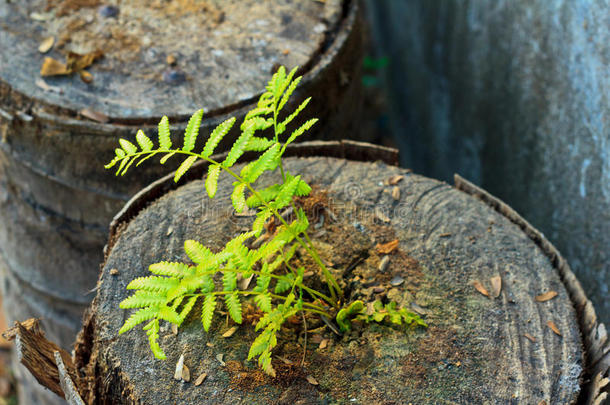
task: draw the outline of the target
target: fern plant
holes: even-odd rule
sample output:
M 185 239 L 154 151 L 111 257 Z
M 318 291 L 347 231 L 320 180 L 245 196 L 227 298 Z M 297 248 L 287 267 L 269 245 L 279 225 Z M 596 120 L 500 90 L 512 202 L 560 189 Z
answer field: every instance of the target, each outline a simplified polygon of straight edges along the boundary
M 186 240 L 184 250 L 192 263 L 164 262 L 151 264 L 149 270 L 154 275 L 133 279 L 126 288 L 137 291 L 119 304 L 121 308 L 137 308 L 120 329 L 121 334 L 144 322 L 152 353 L 160 360 L 166 357 L 158 342 L 161 320 L 180 326 L 201 299 L 201 319 L 205 332 L 209 331 L 214 316 L 222 300 L 231 319 L 239 325 L 242 321 L 242 302 L 250 298 L 264 314 L 254 328 L 259 332 L 250 349 L 248 359 L 257 358 L 260 366 L 268 375 L 275 375 L 271 360 L 272 349 L 277 345 L 277 333 L 288 318 L 302 311 L 314 313 L 332 320 L 334 314 L 342 331 L 349 331 L 351 319 L 380 322 L 387 317 L 395 324 L 425 324 L 417 315 L 391 305 L 385 307 L 379 302 L 370 311 L 361 301 L 345 302 L 342 289 L 320 258 L 307 232 L 309 225 L 305 212 L 293 203 L 294 196 L 307 196 L 312 188 L 298 175 L 293 175 L 284 169 L 281 159 L 287 147 L 315 124 L 318 119 L 310 119 L 285 137 L 287 127 L 309 103 L 312 98 L 307 98 L 292 112 L 280 120 L 280 114 L 302 78 L 295 76 L 296 68 L 288 73 L 282 66 L 272 77 L 254 109 L 247 113 L 240 127 L 241 132 L 222 162 L 213 158 L 214 150 L 235 124 L 235 117 L 224 121 L 213 130 L 201 151 L 194 151 L 204 110 L 197 111 L 190 119 L 186 128 L 182 146 L 173 147 L 167 117 L 163 117 L 158 126 L 158 146 L 140 130 L 136 135 L 137 145 L 121 138 L 114 158 L 105 168 L 117 167 L 116 175 L 124 175 L 133 164 L 137 165 L 154 156 L 161 156 L 161 165 L 177 154 L 185 157 L 175 172 L 174 180 L 178 181 L 198 159 L 209 163 L 205 186 L 208 196 L 214 199 L 220 174 L 224 172 L 234 179 L 231 199 L 234 210 L 256 209 L 256 215 L 250 231 L 241 234 L 229 241 L 221 251 L 215 253 L 195 240 Z M 290 261 L 298 246 L 302 247 L 318 266 L 328 291 L 323 292 L 307 286 L 303 281 L 304 267 L 293 267 Z M 244 244 L 250 238 L 259 237 L 272 217 L 280 224 L 271 237 L 254 249 Z M 256 182 L 264 172 L 278 170 L 282 181 L 265 188 L 256 187 Z M 239 172 L 234 167 L 239 158 L 247 151 L 260 153 L 258 158 L 243 166 Z M 238 276 L 246 278 L 256 276 L 256 287 L 241 291 L 237 286 Z M 289 222 L 280 214 L 286 207 L 292 207 L 295 219 Z M 257 136 L 259 132 L 273 128 L 273 138 Z

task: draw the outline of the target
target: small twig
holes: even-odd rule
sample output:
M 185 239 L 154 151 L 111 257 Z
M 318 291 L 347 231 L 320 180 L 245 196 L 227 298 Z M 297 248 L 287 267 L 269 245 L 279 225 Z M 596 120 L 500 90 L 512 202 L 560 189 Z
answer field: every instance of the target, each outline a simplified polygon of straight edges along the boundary
M 303 354 L 301 362 L 301 367 L 304 365 L 306 356 L 307 344 L 307 329 L 308 329 L 306 320 L 305 316 L 304 311 L 301 311 L 304 327 L 304 339 Z

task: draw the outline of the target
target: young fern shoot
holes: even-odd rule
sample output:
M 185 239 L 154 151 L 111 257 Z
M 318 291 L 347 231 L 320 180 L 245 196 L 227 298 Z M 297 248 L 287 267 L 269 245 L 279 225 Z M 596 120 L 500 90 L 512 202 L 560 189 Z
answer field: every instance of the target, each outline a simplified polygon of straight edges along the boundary
M 299 176 L 283 170 L 282 159 L 288 145 L 295 141 L 315 124 L 318 119 L 310 119 L 286 136 L 287 127 L 311 101 L 309 97 L 281 121 L 280 114 L 301 80 L 295 76 L 297 67 L 288 73 L 281 66 L 272 77 L 254 109 L 247 113 L 240 127 L 240 134 L 222 161 L 212 157 L 216 147 L 235 125 L 235 118 L 228 119 L 217 126 L 208 137 L 201 151 L 195 151 L 203 110 L 196 111 L 187 123 L 182 146 L 173 147 L 167 117 L 163 117 L 158 126 L 158 146 L 140 130 L 136 135 L 137 146 L 124 138 L 119 140 L 120 148 L 115 149 L 115 157 L 105 168 L 117 167 L 116 175 L 124 175 L 132 165 L 136 166 L 156 155 L 162 156 L 159 163 L 163 164 L 173 156 L 184 156 L 173 179 L 177 182 L 197 160 L 207 161 L 209 166 L 204 188 L 211 199 L 216 195 L 219 177 L 223 172 L 233 178 L 232 205 L 238 213 L 248 208 L 257 210 L 251 230 L 234 237 L 217 254 L 193 239 L 184 242 L 184 249 L 192 264 L 177 262 L 161 262 L 150 265 L 149 270 L 153 275 L 135 279 L 126 287 L 136 292 L 121 302 L 120 307 L 137 309 L 119 330 L 120 335 L 143 322 L 153 354 L 160 359 L 167 357 L 158 343 L 161 320 L 180 326 L 200 299 L 202 304 L 201 320 L 205 332 L 210 329 L 219 301 L 223 302 L 231 319 L 239 325 L 242 321 L 242 301 L 250 298 L 264 314 L 254 328 L 260 332 L 251 346 L 247 359 L 257 358 L 261 368 L 269 375 L 276 375 L 271 363 L 271 353 L 277 342 L 277 333 L 287 319 L 301 311 L 307 311 L 330 318 L 336 313 L 338 323 L 343 330 L 349 330 L 351 318 L 368 321 L 382 321 L 387 315 L 391 322 L 426 325 L 416 315 L 404 310 L 376 305 L 375 314 L 366 316 L 362 302 L 357 301 L 342 308 L 343 290 L 322 262 L 307 233 L 309 223 L 304 211 L 293 204 L 294 196 L 307 196 L 312 188 Z M 319 267 L 328 290 L 327 294 L 308 287 L 303 282 L 304 268 L 294 268 L 289 263 L 298 245 L 302 247 Z M 280 223 L 273 235 L 255 249 L 244 244 L 250 238 L 259 237 L 272 217 Z M 281 182 L 265 188 L 256 187 L 256 182 L 262 174 L 280 168 Z M 259 152 L 259 157 L 242 167 L 238 174 L 234 166 L 244 152 Z M 247 278 L 256 275 L 256 287 L 241 291 L 237 286 L 237 277 Z M 290 205 L 294 209 L 294 219 L 289 223 L 280 213 Z M 257 136 L 259 132 L 273 128 L 273 139 Z

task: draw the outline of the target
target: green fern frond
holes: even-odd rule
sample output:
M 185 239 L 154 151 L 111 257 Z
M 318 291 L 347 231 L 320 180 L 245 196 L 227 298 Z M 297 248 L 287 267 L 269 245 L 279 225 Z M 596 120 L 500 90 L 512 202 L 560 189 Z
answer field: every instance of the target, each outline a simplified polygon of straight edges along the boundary
M 282 96 L 277 108 L 277 111 L 281 111 L 300 82 L 302 78 L 303 77 L 299 77 L 295 79 L 295 80 L 291 82 Z M 295 67 L 291 73 L 293 76 L 297 68 L 296 69 Z
M 250 119 L 255 117 L 267 115 L 273 113 L 273 108 L 268 106 L 259 106 L 249 111 L 244 118 L 246 121 Z
M 165 305 L 166 301 L 165 295 L 160 295 L 157 293 L 140 290 L 122 301 L 118 306 L 123 309 L 138 308 Z
M 161 276 L 168 276 L 172 277 L 179 278 L 183 277 L 189 273 L 189 266 L 186 264 L 178 262 L 160 262 L 149 265 L 149 271 L 154 274 Z
M 248 143 L 246 147 L 246 151 L 254 151 L 259 152 L 267 150 L 270 147 L 275 143 L 275 141 L 270 139 L 253 136 Z
M 272 309 L 271 296 L 267 293 L 262 293 L 255 296 L 254 300 L 257 305 L 261 310 L 262 311 L 266 313 L 271 311 Z
M 256 195 L 250 195 L 246 201 L 247 207 L 253 208 L 258 207 L 276 198 L 281 188 L 281 184 L 274 184 L 262 190 L 257 190 L 258 195 L 262 198 L 260 198 Z
M 220 124 L 214 129 L 206 143 L 203 150 L 203 156 L 207 157 L 211 156 L 215 149 L 219 143 L 223 138 L 230 130 L 234 124 L 236 119 L 233 117 L 226 120 Z
M 163 116 L 158 125 L 158 132 L 160 148 L 164 150 L 170 150 L 172 146 L 170 135 L 169 121 L 167 116 Z
M 279 164 L 281 145 L 280 143 L 274 143 L 271 147 L 264 152 L 258 159 L 248 164 L 241 170 L 240 175 L 245 182 L 250 183 L 256 181 L 263 172 L 275 170 L 275 169 Z
M 152 150 L 154 146 L 153 142 L 146 136 L 142 130 L 138 130 L 136 134 L 136 139 L 141 149 L 146 152 Z
M 271 352 L 267 350 L 266 349 L 259 357 L 258 363 L 265 373 L 272 377 L 276 377 L 276 372 L 271 363 Z
M 221 168 L 221 165 L 210 165 L 208 168 L 208 174 L 205 183 L 205 187 L 208 194 L 209 198 L 214 198 L 217 190 L 217 184 Z
M 186 303 L 182 308 L 179 313 L 180 323 L 183 323 L 186 318 L 191 311 L 195 304 L 198 298 L 197 296 L 192 296 L 194 297 L 190 297 Z
M 286 141 L 284 145 L 283 149 L 285 149 L 287 145 L 291 144 L 296 138 L 300 136 L 311 128 L 311 127 L 319 120 L 314 118 L 307 121 L 294 131 Z
M 146 277 L 140 277 L 133 280 L 127 285 L 126 289 L 135 289 L 148 291 L 153 292 L 166 292 L 177 286 L 180 280 L 172 278 L 155 276 L 148 276 Z
M 234 292 L 225 295 L 225 303 L 227 307 L 229 314 L 233 321 L 239 324 L 243 323 L 242 322 L 242 308 L 239 296 L 235 290 Z
M 126 320 L 124 324 L 119 330 L 119 334 L 125 333 L 139 324 L 151 319 L 157 317 L 159 311 L 159 307 L 147 307 L 138 310 L 134 313 Z
M 182 322 L 180 315 L 171 308 L 166 306 L 162 306 L 164 307 L 160 307 L 157 317 L 179 326 Z
M 278 280 L 275 287 L 275 293 L 277 294 L 281 294 L 291 289 L 294 281 L 294 276 L 290 273 L 283 278 L 278 279 Z
M 262 231 L 267 220 L 273 215 L 272 211 L 265 209 L 266 210 L 259 211 L 255 220 L 253 223 L 252 228 L 255 233 L 256 231 L 256 236 L 259 236 Z
M 229 271 L 224 271 L 223 274 L 222 282 L 224 291 L 232 291 L 236 289 L 237 279 L 237 275 L 235 272 Z
M 148 337 L 150 347 L 153 354 L 157 359 L 163 360 L 167 359 L 165 354 L 158 343 L 159 335 L 159 323 L 158 319 L 154 319 L 142 329 L 145 330 Z
M 198 156 L 189 156 L 184 160 L 176 171 L 175 174 L 174 178 L 174 182 L 178 182 L 179 180 L 186 172 L 195 162 L 198 158 Z
M 275 210 L 279 210 L 287 206 L 292 202 L 292 198 L 295 196 L 297 187 L 300 181 L 300 176 L 296 176 L 282 185 L 280 190 L 276 198 L 271 204 Z
M 205 331 L 208 332 L 210 327 L 217 304 L 216 298 L 214 294 L 210 294 L 205 296 L 204 302 L 202 306 L 202 324 Z
M 166 163 L 166 161 L 177 153 L 177 151 L 172 151 L 163 156 L 160 160 L 160 164 L 162 164 L 162 165 Z
M 290 115 L 281 122 L 277 124 L 277 132 L 280 134 L 284 132 L 287 127 L 299 114 L 309 103 L 311 101 L 311 97 L 309 97 L 303 101 Z
M 204 246 L 200 243 L 194 240 L 186 240 L 184 244 L 184 249 L 187 255 L 195 264 L 199 264 L 204 263 L 210 261 L 213 256 L 214 255 L 210 249 Z
M 234 165 L 239 158 L 245 151 L 248 144 L 250 140 L 254 134 L 255 129 L 254 125 L 248 125 L 232 146 L 227 156 L 223 162 L 223 167 L 229 168 Z
M 189 152 L 193 150 L 197 139 L 202 119 L 203 113 L 203 109 L 200 109 L 193 114 L 190 118 L 185 131 L 184 137 L 184 141 L 182 151 Z
M 234 184 L 234 189 L 231 195 L 231 199 L 233 206 L 238 213 L 242 212 L 246 207 L 245 191 L 246 185 L 244 182 L 239 184 Z
M 123 138 L 119 139 L 119 143 L 122 148 L 126 153 L 127 155 L 131 155 L 132 154 L 137 153 L 138 149 L 134 144 L 127 140 Z

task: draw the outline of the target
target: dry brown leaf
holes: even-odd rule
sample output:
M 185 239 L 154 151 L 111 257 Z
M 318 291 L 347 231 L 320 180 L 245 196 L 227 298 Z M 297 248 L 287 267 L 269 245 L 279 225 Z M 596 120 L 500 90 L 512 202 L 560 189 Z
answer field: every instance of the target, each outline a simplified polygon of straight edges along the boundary
M 306 378 L 306 379 L 310 384 L 315 385 L 319 385 L 318 381 L 312 376 L 310 375 L 309 374 Z
M 233 326 L 224 333 L 223 332 L 222 337 L 227 338 L 231 337 L 237 330 L 237 327 L 235 326 Z
M 536 342 L 537 339 L 533 336 L 527 333 L 523 333 L 525 334 L 523 336 L 525 337 L 533 343 L 537 343 Z
M 404 179 L 404 176 L 402 175 L 393 175 L 395 176 L 391 176 L 388 180 L 388 184 L 391 185 L 395 185 L 399 183 L 400 181 Z
M 556 324 L 552 321 L 547 321 L 547 325 L 553 332 L 559 336 L 563 336 L 562 335 Z
M 393 188 L 391 194 L 393 199 L 395 200 L 399 200 L 400 198 L 400 188 L 396 186 L 394 187 Z
M 281 360 L 282 360 L 283 363 L 287 365 L 290 365 L 294 364 L 292 361 L 282 356 L 278 356 L 280 355 L 276 356 L 278 358 Z
M 552 291 L 552 290 L 545 293 L 539 295 L 535 297 L 535 300 L 538 302 L 545 302 L 552 299 L 558 295 L 559 294 L 555 291 Z
M 172 54 L 168 54 L 166 58 L 166 63 L 171 66 L 175 66 L 177 62 L 177 61 L 176 57 Z
M 66 64 L 59 61 L 50 57 L 45 57 L 41 68 L 40 75 L 44 77 L 48 76 L 67 75 L 71 73 Z
M 216 355 L 216 358 L 222 366 L 225 366 L 226 364 L 223 359 L 224 358 L 224 354 L 220 353 Z
M 185 382 L 189 382 L 190 380 L 190 372 L 189 368 L 185 365 L 183 365 L 181 379 Z
M 71 72 L 79 72 L 93 64 L 97 60 L 103 57 L 103 53 L 100 49 L 86 54 L 80 54 L 73 52 L 68 53 L 66 65 Z
M 497 298 L 500 295 L 502 287 L 502 281 L 500 276 L 499 275 L 490 278 L 491 287 L 492 293 L 493 298 Z
M 541 400 L 538 404 L 539 405 L 547 405 L 546 401 L 545 400 Z
M 107 123 L 109 120 L 108 116 L 99 112 L 91 110 L 91 109 L 86 108 L 79 111 L 82 116 L 101 123 Z
M 83 82 L 88 84 L 93 82 L 93 75 L 90 73 L 84 70 L 83 70 L 79 72 L 80 77 Z
M 180 381 L 182 378 L 182 373 L 184 366 L 184 354 L 181 354 L 177 363 L 176 364 L 175 372 L 174 375 L 174 379 L 178 381 Z
M 325 339 L 322 340 L 319 345 L 319 349 L 325 349 L 328 345 L 329 341 L 330 340 L 325 338 Z
M 196 380 L 195 379 L 194 385 L 197 386 L 201 385 L 206 378 L 207 377 L 207 373 L 204 373 L 200 374 Z
M 383 222 L 388 223 L 390 222 L 390 219 L 382 210 L 376 209 L 375 212 L 377 218 Z
M 55 42 L 55 38 L 52 36 L 45 38 L 40 44 L 38 48 L 39 52 L 44 54 L 51 50 Z
M 388 242 L 384 244 L 377 244 L 376 247 L 378 253 L 383 254 L 388 254 L 392 252 L 397 248 L 399 244 L 399 240 L 395 238 L 395 240 Z
M 476 279 L 473 283 L 474 288 L 480 293 L 485 296 L 489 297 L 489 293 L 481 283 L 477 280 Z
M 208 347 L 213 348 L 215 345 L 213 343 L 207 342 L 206 345 Z
M 118 269 L 114 268 L 110 270 L 110 274 L 114 276 L 118 275 L 119 273 Z

